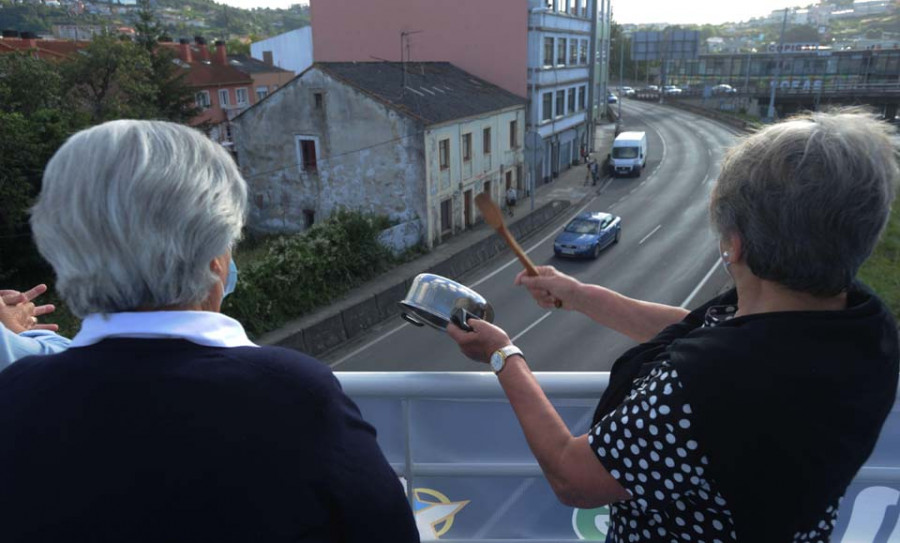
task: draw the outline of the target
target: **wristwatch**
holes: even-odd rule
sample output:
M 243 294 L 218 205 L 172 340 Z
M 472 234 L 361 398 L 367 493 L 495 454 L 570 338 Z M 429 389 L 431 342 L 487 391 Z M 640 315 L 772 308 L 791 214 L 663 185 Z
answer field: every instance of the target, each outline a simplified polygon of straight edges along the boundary
M 496 351 L 491 355 L 490 364 L 493 371 L 498 374 L 502 371 L 505 366 L 506 360 L 509 356 L 516 355 L 524 356 L 522 350 L 512 344 Z

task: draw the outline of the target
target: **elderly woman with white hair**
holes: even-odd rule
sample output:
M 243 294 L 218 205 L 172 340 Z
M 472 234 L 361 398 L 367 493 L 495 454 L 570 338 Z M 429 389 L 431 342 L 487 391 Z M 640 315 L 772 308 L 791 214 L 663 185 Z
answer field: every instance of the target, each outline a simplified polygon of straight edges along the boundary
M 418 534 L 402 486 L 376 443 L 374 429 L 364 421 L 327 366 L 298 352 L 252 344 L 239 323 L 219 313 L 223 297 L 233 290 L 238 275 L 230 254 L 245 222 L 247 186 L 227 151 L 193 129 L 163 121 L 114 121 L 74 134 L 48 163 L 31 221 L 37 246 L 56 271 L 58 292 L 84 324 L 65 353 L 21 359 L 0 374 L 0 532 L 0 542 L 12 542 L 313 541 L 418 541 Z
M 563 503 L 588 508 L 612 503 L 608 542 L 634 541 L 781 542 L 829 541 L 842 495 L 872 450 L 896 396 L 898 381 L 898 329 L 885 304 L 853 278 L 872 251 L 887 221 L 898 180 L 898 166 L 887 126 L 860 113 L 815 113 L 770 126 L 743 141 L 728 153 L 712 195 L 710 210 L 723 262 L 736 287 L 690 313 L 680 308 L 632 299 L 600 286 L 584 284 L 547 266 L 535 277 L 517 277 L 542 307 L 551 308 L 558 302 L 642 343 L 618 358 L 588 434 L 573 437 L 531 376 L 523 352 L 512 344 L 504 331 L 484 321 L 470 320 L 471 333 L 451 325 L 450 335 L 470 358 L 492 364 L 547 479 Z

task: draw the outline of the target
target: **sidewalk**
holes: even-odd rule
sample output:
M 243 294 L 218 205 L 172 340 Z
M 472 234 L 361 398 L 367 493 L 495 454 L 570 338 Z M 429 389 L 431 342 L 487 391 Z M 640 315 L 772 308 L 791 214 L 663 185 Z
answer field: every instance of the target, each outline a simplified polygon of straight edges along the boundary
M 355 337 L 372 326 L 399 312 L 396 302 L 405 298 L 411 279 L 420 273 L 427 271 L 452 278 L 499 254 L 506 247 L 490 226 L 483 222 L 451 237 L 420 258 L 397 267 L 351 291 L 341 299 L 288 324 L 259 338 L 258 343 L 293 348 L 314 356 L 320 355 Z M 536 187 L 532 208 L 532 197 L 521 198 L 515 208 L 515 217 L 507 217 L 507 224 L 519 241 L 556 219 L 563 211 L 596 194 L 598 187 L 585 182 L 586 168 L 583 162 L 563 172 L 551 182 L 540 184 Z M 614 136 L 615 124 L 603 123 L 596 126 L 595 149 L 591 156 L 602 163 L 611 146 Z

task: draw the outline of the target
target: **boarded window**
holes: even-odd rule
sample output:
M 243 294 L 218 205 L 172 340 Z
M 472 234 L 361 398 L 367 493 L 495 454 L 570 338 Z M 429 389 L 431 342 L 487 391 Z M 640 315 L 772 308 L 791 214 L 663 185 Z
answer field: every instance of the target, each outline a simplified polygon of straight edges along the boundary
M 301 170 L 308 172 L 316 172 L 318 159 L 316 142 L 315 138 L 298 137 L 296 138 L 297 144 L 298 158 Z

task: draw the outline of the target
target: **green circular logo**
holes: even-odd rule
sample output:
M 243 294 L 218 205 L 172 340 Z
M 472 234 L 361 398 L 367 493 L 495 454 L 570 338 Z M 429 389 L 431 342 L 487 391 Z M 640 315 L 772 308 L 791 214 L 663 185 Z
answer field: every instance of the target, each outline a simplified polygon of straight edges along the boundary
M 580 540 L 605 541 L 609 526 L 610 512 L 608 507 L 604 506 L 599 508 L 591 509 L 574 509 L 572 519 L 573 529 Z

